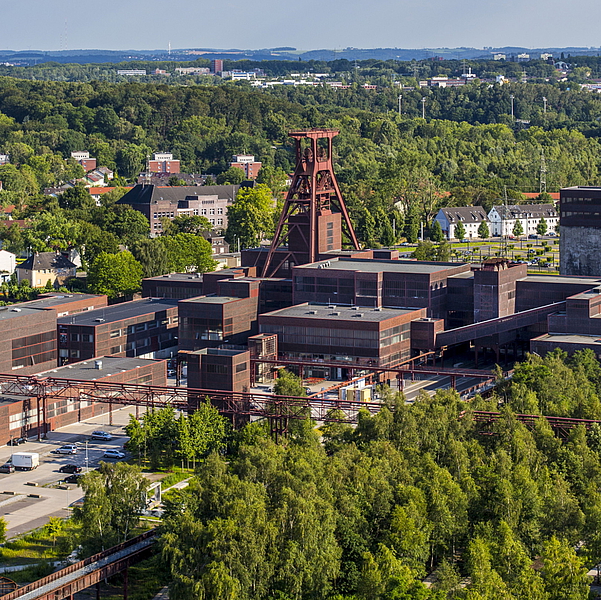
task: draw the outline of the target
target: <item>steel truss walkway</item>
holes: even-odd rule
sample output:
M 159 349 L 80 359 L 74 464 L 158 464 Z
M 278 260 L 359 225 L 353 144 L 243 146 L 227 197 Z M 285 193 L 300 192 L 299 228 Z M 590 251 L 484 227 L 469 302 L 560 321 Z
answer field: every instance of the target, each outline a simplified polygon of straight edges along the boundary
M 2 596 L 0 600 L 56 600 L 73 599 L 74 594 L 99 583 L 104 579 L 118 573 L 124 572 L 124 598 L 127 599 L 127 571 L 129 566 L 141 561 L 149 556 L 158 537 L 156 530 L 150 530 L 128 541 L 60 570 L 34 582 Z

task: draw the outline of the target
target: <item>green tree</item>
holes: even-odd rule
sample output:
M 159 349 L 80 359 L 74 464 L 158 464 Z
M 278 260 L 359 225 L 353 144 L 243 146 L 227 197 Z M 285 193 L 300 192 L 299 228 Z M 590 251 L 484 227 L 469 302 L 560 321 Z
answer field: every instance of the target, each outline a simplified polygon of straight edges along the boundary
M 576 554 L 573 548 L 565 541 L 561 541 L 553 537 L 545 543 L 542 555 L 543 563 L 543 581 L 550 600 L 584 600 L 589 597 L 589 591 L 590 579 L 587 575 L 587 570 L 584 566 L 583 562 Z
M 432 224 L 430 231 L 430 239 L 435 242 L 442 242 L 445 238 L 439 221 L 435 220 Z
M 180 457 L 188 463 L 193 462 L 195 467 L 197 461 L 207 456 L 213 452 L 220 452 L 223 448 L 225 443 L 227 430 L 227 420 L 219 414 L 218 410 L 207 401 L 200 404 L 199 408 L 189 416 L 181 415 L 178 421 L 178 432 L 177 437 L 178 447 L 177 452 Z
M 519 236 L 523 235 L 524 232 L 522 224 L 520 220 L 516 219 L 512 232 L 515 237 L 519 237 Z
M 306 396 L 306 392 L 302 382 L 301 378 L 284 369 L 280 369 L 278 373 L 278 377 L 274 386 L 274 392 L 276 395 L 289 396 Z
M 131 252 L 135 259 L 141 264 L 143 271 L 143 277 L 152 277 L 162 275 L 170 272 L 171 266 L 170 258 L 166 247 L 161 238 L 141 238 L 132 243 Z
M 230 167 L 224 172 L 218 175 L 216 179 L 217 185 L 221 185 L 228 184 L 238 185 L 242 183 L 246 178 L 244 170 L 238 167 Z
M 478 234 L 481 239 L 486 239 L 490 237 L 490 233 L 488 225 L 486 221 L 482 221 L 478 229 Z
M 58 196 L 58 201 L 61 208 L 70 210 L 77 209 L 87 211 L 92 210 L 96 205 L 94 200 L 83 184 L 80 183 L 66 190 Z
M 548 227 L 546 220 L 542 216 L 537 226 L 536 230 L 539 235 L 544 235 L 547 233 Z
M 44 529 L 48 535 L 52 536 L 53 542 L 53 546 L 57 545 L 56 544 L 56 537 L 63 531 L 64 527 L 64 520 L 59 517 L 50 516 L 48 523 L 44 527 Z
M 253 188 L 240 188 L 235 201 L 228 209 L 228 225 L 225 237 L 227 242 L 235 247 L 239 244 L 241 249 L 259 246 L 261 241 L 273 234 L 274 226 L 273 218 L 274 212 L 274 203 L 269 188 L 264 184 L 260 184 Z
M 0 544 L 2 544 L 6 541 L 7 537 L 8 524 L 5 518 L 4 517 L 0 517 Z
M 215 270 L 216 262 L 212 258 L 212 248 L 210 243 L 201 236 L 190 233 L 179 233 L 172 236 L 164 236 L 161 240 L 166 250 L 170 271 L 175 272 L 193 272 L 202 273 Z
M 91 264 L 88 271 L 88 287 L 94 294 L 105 294 L 111 299 L 124 296 L 130 296 L 141 288 L 141 281 L 143 274 L 142 266 L 138 263 L 130 252 L 125 251 L 115 254 L 101 252 Z
M 99 468 L 86 474 L 81 480 L 81 486 L 84 493 L 83 505 L 74 510 L 74 517 L 82 526 L 82 544 L 87 552 L 99 551 L 125 541 L 131 536 L 138 522 L 140 513 L 144 508 L 144 493 L 148 484 L 138 467 L 120 462 L 113 464 L 101 463 Z
M 181 215 L 169 221 L 168 227 L 163 227 L 163 233 L 169 235 L 174 235 L 178 233 L 186 233 L 200 235 L 205 232 L 209 232 L 214 228 L 206 217 L 194 215 Z
M 465 228 L 462 222 L 460 220 L 455 227 L 454 230 L 454 237 L 457 239 L 461 240 L 465 238 L 466 232 Z

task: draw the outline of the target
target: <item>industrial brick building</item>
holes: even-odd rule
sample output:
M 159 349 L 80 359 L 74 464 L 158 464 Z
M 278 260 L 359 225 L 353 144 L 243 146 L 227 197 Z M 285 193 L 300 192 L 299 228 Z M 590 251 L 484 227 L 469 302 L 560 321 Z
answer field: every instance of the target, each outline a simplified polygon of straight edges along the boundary
M 411 356 L 410 325 L 412 320 L 426 317 L 426 308 L 410 309 L 328 305 L 305 303 L 258 316 L 260 333 L 278 335 L 279 352 L 293 358 L 327 361 L 346 361 L 350 363 L 374 366 L 390 366 Z
M 294 303 L 311 302 L 353 305 L 371 307 L 382 307 L 427 308 L 429 317 L 445 318 L 449 281 L 453 276 L 471 271 L 469 264 L 432 262 L 433 263 L 400 260 L 341 258 L 334 258 L 316 263 L 298 266 L 293 268 L 293 295 Z
M 41 403 L 35 398 L 0 396 L 0 445 L 6 444 L 13 438 L 43 435 L 52 430 L 106 413 L 111 409 L 107 403 L 90 402 L 83 393 L 79 398 L 70 397 L 49 399 L 46 404 Z M 88 381 L 93 380 L 120 383 L 132 383 L 162 386 L 166 385 L 166 361 L 145 360 L 137 358 L 101 357 L 93 361 L 86 361 L 47 371 L 36 371 L 38 375 Z
M 217 348 L 206 348 L 192 352 L 181 352 L 187 363 L 187 371 L 188 387 L 192 389 L 215 389 L 242 392 L 250 391 L 250 353 L 246 350 L 221 349 Z
M 599 249 L 601 245 L 601 187 L 576 186 L 560 190 L 560 271 L 561 275 L 601 277 L 601 262 L 599 258 Z
M 15 373 L 25 375 L 33 374 L 42 370 L 55 367 L 57 363 L 56 312 L 52 310 L 46 310 L 38 308 L 29 308 L 24 304 L 0 307 L 0 373 Z
M 177 352 L 178 332 L 178 312 L 176 300 L 146 298 L 59 318 L 58 323 L 59 364 L 71 363 L 100 356 L 109 356 L 156 358 L 166 358 Z
M 179 338 L 179 350 L 199 350 L 205 348 L 215 348 L 225 343 L 238 345 L 246 343 L 248 337 L 257 333 L 258 294 L 248 297 L 236 297 L 211 295 L 181 300 L 178 305 L 180 319 Z

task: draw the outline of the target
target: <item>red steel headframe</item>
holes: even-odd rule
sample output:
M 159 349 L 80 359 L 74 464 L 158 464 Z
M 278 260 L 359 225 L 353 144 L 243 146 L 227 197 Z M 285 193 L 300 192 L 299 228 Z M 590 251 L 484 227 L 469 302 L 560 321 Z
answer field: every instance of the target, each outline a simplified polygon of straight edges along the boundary
M 333 129 L 316 129 L 289 132 L 289 136 L 296 140 L 296 166 L 292 181 L 276 229 L 263 270 L 263 276 L 268 277 L 274 274 L 281 264 L 292 257 L 294 264 L 312 263 L 319 260 L 319 248 L 317 216 L 320 210 L 331 210 L 341 213 L 346 227 L 346 233 L 354 249 L 360 249 L 349 215 L 334 174 L 332 159 L 332 140 L 339 132 Z M 278 258 L 278 265 L 273 265 L 276 250 L 285 243 L 294 229 L 298 229 L 299 234 L 306 244 L 306 254 L 289 250 L 286 254 Z M 292 214 L 308 214 L 309 226 L 309 239 L 307 239 L 301 225 L 289 221 Z M 318 143 L 319 139 L 327 139 L 327 149 L 322 148 Z M 308 140 L 309 144 L 303 147 L 303 140 Z

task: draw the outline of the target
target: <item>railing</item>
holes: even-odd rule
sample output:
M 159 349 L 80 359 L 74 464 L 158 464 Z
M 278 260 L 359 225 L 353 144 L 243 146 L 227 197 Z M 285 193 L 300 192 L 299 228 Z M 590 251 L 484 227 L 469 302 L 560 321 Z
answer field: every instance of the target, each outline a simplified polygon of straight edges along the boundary
M 64 568 L 1 597 L 0 600 L 16 600 L 41 588 L 50 585 L 67 576 L 121 552 L 146 540 L 151 540 L 157 536 L 157 529 L 152 529 L 138 536 L 69 566 Z M 90 573 L 86 571 L 86 576 Z

